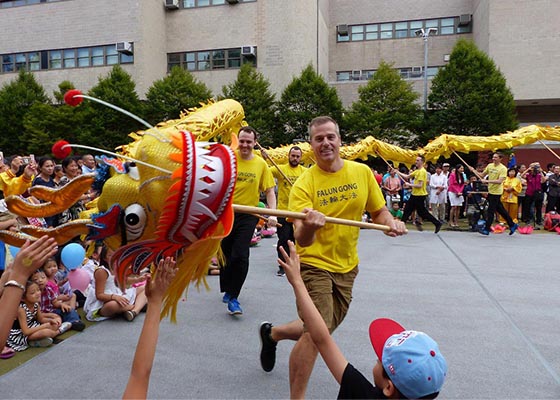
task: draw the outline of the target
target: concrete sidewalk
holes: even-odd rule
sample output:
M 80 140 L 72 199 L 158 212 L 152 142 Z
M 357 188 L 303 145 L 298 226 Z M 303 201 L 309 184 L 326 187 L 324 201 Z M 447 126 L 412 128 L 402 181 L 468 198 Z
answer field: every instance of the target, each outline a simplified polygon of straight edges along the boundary
M 378 232 L 362 230 L 360 244 L 361 269 L 356 283 L 353 302 L 347 317 L 334 336 L 346 356 L 368 378 L 376 359 L 368 338 L 368 322 L 379 317 L 392 317 L 408 328 L 427 332 L 437 341 L 449 364 L 449 373 L 440 398 L 475 399 L 560 399 L 560 342 L 558 332 L 560 325 L 560 237 L 554 234 L 524 235 L 491 235 L 487 237 L 467 232 L 410 232 L 406 237 L 391 239 Z M 218 277 L 207 277 L 212 291 L 190 289 L 188 301 L 179 303 L 178 324 L 162 321 L 160 339 L 150 385 L 149 398 L 218 398 L 261 399 L 285 398 L 289 396 L 288 361 L 293 342 L 279 343 L 276 368 L 269 374 L 260 369 L 258 327 L 261 321 L 268 320 L 276 324 L 289 321 L 296 316 L 293 294 L 285 278 L 276 277 L 275 239 L 263 239 L 258 247 L 252 249 L 250 273 L 240 299 L 245 315 L 238 317 L 229 316 L 218 292 Z M 0 378 L 1 398 L 117 398 L 122 396 L 143 319 L 142 314 L 134 323 L 118 320 L 102 322 L 71 338 Z M 309 398 L 335 398 L 339 389 L 323 362 L 318 360 L 307 393 Z

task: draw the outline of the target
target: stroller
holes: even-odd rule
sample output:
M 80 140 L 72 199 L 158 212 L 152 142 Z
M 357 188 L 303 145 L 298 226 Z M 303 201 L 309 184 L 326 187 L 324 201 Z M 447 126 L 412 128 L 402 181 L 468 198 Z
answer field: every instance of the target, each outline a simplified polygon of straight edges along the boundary
M 466 196 L 467 202 L 466 214 L 468 218 L 471 232 L 477 232 L 484 228 L 487 215 L 488 203 L 487 199 L 482 195 L 488 193 L 487 188 L 479 182 L 475 182 L 474 191 L 466 191 L 466 194 L 471 196 Z

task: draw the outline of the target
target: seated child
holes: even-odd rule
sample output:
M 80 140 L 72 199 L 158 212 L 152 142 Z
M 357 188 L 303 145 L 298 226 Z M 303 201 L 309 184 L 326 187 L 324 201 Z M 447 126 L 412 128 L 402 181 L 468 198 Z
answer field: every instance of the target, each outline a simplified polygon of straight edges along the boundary
M 392 205 L 391 209 L 389 210 L 391 214 L 395 220 L 401 220 L 403 215 L 403 213 L 399 206 L 399 203 L 397 202 L 393 202 Z
M 389 319 L 378 319 L 372 322 L 369 329 L 370 339 L 378 360 L 373 369 L 374 386 L 348 362 L 332 337 L 323 319 L 311 299 L 301 277 L 299 258 L 293 242 L 289 241 L 290 257 L 282 247 L 281 252 L 286 262 L 277 259 L 284 269 L 295 294 L 297 306 L 314 343 L 332 374 L 340 385 L 338 398 L 351 399 L 378 398 L 406 398 L 413 399 L 436 398 L 441 390 L 447 371 L 447 364 L 436 343 L 426 333 L 405 330 L 401 325 Z
M 45 313 L 53 313 L 59 316 L 63 322 L 69 322 L 74 330 L 79 331 L 83 331 L 86 325 L 81 321 L 80 317 L 76 311 L 76 295 L 72 293 L 72 295 L 61 295 L 59 291 L 58 286 L 54 281 L 54 277 L 58 269 L 57 263 L 54 259 L 50 258 L 45 263 L 41 269 L 32 274 L 31 278 L 33 282 L 37 283 L 41 290 L 41 310 Z
M 22 301 L 18 310 L 17 317 L 11 330 L 6 345 L 17 351 L 21 351 L 25 350 L 29 347 L 47 347 L 53 343 L 53 338 L 67 331 L 72 326 L 68 321 L 60 324 L 59 320 L 52 319 L 41 312 L 39 302 L 41 299 L 41 291 L 36 283 L 28 281 L 22 297 Z

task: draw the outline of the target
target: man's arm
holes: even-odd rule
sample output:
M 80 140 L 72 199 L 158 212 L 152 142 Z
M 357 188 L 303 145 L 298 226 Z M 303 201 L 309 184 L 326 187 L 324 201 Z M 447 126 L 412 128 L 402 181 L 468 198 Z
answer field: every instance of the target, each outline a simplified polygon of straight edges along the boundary
M 273 187 L 266 189 L 265 193 L 267 202 L 267 204 L 268 208 L 273 209 L 277 209 L 276 196 L 274 191 L 274 187 Z M 268 225 L 272 227 L 277 225 L 277 217 L 273 216 L 269 216 L 268 219 Z
M 340 384 L 348 362 L 332 337 L 323 319 L 311 299 L 308 293 L 300 274 L 300 267 L 299 256 L 292 241 L 288 241 L 288 245 L 290 249 L 290 256 L 288 256 L 284 249 L 280 248 L 282 254 L 287 263 L 279 258 L 278 261 L 286 271 L 286 275 L 293 288 L 296 299 L 296 302 L 309 333 L 313 341 L 336 381 Z

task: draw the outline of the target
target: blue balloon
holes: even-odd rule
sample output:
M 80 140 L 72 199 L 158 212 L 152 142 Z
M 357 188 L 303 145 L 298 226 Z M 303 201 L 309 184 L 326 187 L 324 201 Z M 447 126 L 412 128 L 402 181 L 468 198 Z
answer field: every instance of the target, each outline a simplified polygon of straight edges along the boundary
M 14 259 L 20 250 L 20 248 L 10 245 L 9 248 L 10 253 Z
M 80 244 L 72 243 L 65 246 L 62 250 L 61 255 L 61 259 L 64 265 L 70 270 L 74 269 L 81 265 L 85 257 L 85 250 Z

